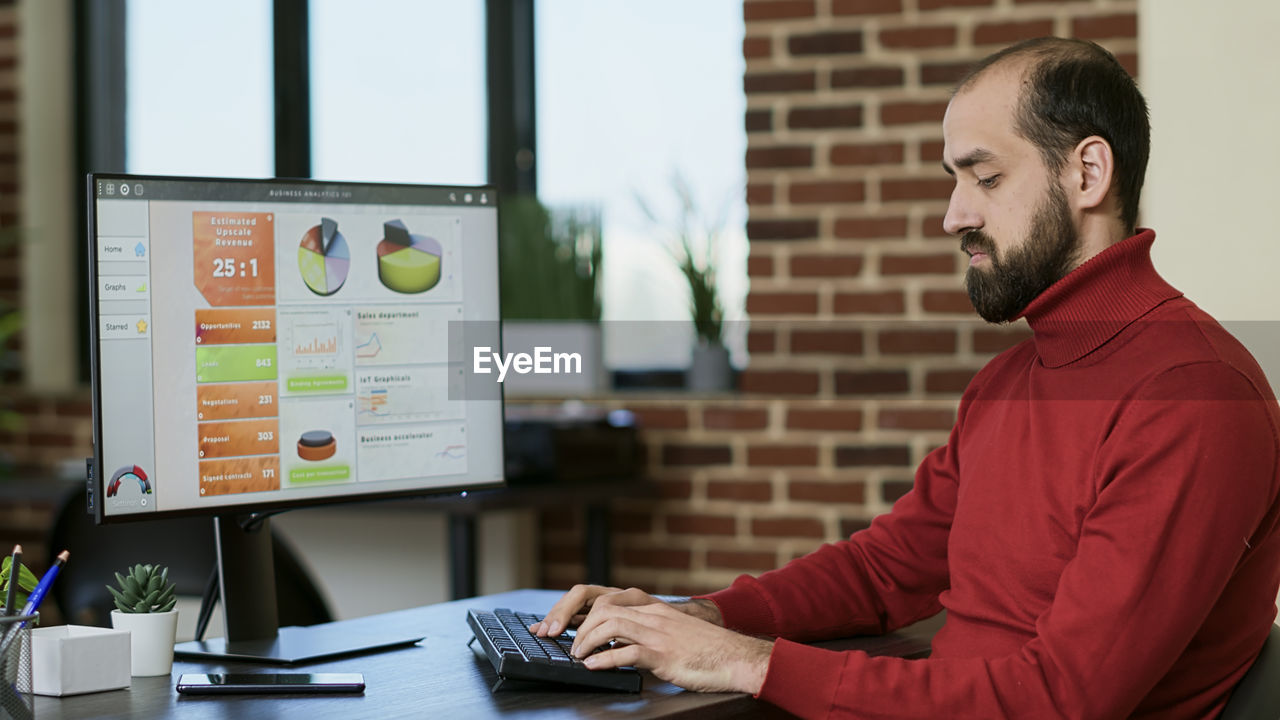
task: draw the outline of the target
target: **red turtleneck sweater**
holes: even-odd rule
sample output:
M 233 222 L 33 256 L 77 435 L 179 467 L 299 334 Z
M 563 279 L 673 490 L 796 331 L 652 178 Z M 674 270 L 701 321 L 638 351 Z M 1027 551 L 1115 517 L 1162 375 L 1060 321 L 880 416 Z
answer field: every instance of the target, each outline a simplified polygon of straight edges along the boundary
M 743 577 L 711 598 L 734 630 L 778 636 L 759 697 L 799 715 L 874 718 L 1203 718 L 1215 716 L 1267 637 L 1280 584 L 1280 472 L 1280 410 L 1263 374 L 1249 353 L 1216 322 L 1156 275 L 1148 254 L 1155 233 L 1146 230 L 1104 251 L 1047 290 L 1023 311 L 1035 336 L 993 359 L 966 388 L 949 442 L 929 455 L 917 470 L 914 489 L 868 529 L 757 578 Z M 796 641 L 891 631 L 945 609 L 949 613 L 927 660 L 909 660 L 814 648 Z

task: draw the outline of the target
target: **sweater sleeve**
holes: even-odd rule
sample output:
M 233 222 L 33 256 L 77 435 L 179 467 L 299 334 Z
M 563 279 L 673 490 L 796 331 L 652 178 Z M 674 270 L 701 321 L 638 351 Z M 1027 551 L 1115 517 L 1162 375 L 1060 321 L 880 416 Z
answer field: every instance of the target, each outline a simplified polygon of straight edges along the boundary
M 996 658 L 936 658 L 914 660 L 868 656 L 858 651 L 840 653 L 780 640 L 775 645 L 760 697 L 800 716 L 998 718 L 1120 718 L 1128 716 L 1170 668 L 1199 629 L 1242 559 L 1275 532 L 1277 437 L 1272 414 L 1252 386 L 1233 369 L 1215 362 L 1172 369 L 1150 382 L 1120 415 L 1100 446 L 1095 467 L 1096 501 L 1084 519 L 1076 556 L 1065 566 L 1052 604 L 1036 622 L 1036 635 L 1015 654 Z M 773 586 L 764 586 L 764 603 L 780 609 Z M 1196 398 L 1186 397 L 1187 388 L 1195 388 Z
M 962 402 L 957 422 L 946 445 L 931 452 L 917 469 L 913 489 L 896 502 L 891 512 L 877 517 L 870 527 L 841 542 L 828 545 L 758 577 L 740 576 L 729 588 L 707 596 L 718 606 L 727 627 L 746 633 L 783 637 L 800 641 L 889 632 L 940 612 L 939 594 L 948 587 L 947 543 L 957 496 L 958 468 L 955 450 L 968 403 Z

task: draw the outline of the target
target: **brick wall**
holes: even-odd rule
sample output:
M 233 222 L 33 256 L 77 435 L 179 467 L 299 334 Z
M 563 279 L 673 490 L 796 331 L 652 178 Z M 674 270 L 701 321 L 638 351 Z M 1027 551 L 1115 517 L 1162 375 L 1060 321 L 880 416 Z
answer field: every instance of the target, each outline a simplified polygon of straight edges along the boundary
M 739 573 L 764 571 L 859 529 L 910 489 L 915 467 L 929 450 L 945 442 L 961 392 L 975 371 L 997 352 L 1027 335 L 1024 326 L 995 330 L 977 319 L 962 288 L 963 256 L 941 227 L 952 182 L 941 170 L 941 122 L 951 87 L 970 63 L 1018 39 L 1051 34 L 1093 39 L 1115 53 L 1132 74 L 1137 72 L 1136 0 L 744 0 L 747 173 L 751 360 L 736 396 L 615 403 L 638 411 L 660 500 L 620 503 L 614 509 L 615 582 L 669 592 L 694 592 L 724 587 Z M 544 583 L 554 587 L 580 582 L 579 529 L 569 511 L 543 515 Z

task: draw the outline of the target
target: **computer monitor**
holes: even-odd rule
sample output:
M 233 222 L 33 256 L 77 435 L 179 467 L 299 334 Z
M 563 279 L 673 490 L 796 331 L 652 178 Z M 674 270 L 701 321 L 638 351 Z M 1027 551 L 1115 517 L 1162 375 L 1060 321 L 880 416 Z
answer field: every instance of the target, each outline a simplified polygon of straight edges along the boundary
M 503 484 L 502 394 L 476 401 L 466 397 L 461 351 L 450 352 L 450 329 L 465 323 L 467 336 L 499 342 L 497 197 L 493 188 L 93 174 L 88 178 L 94 477 L 89 501 L 100 524 L 196 514 L 216 515 L 226 638 L 186 650 L 287 661 L 349 651 L 350 637 L 316 641 L 316 634 L 276 627 L 269 533 L 257 520 L 274 511 L 318 504 L 495 487 Z M 368 637 L 358 643 L 393 644 Z

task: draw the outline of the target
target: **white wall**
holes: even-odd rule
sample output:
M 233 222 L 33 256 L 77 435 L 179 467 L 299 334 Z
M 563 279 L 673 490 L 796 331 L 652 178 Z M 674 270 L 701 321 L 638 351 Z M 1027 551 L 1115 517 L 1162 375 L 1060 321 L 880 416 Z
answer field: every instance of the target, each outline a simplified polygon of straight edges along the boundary
M 1280 386 L 1280 230 L 1276 221 L 1280 191 L 1280 45 L 1274 41 L 1280 26 L 1280 3 L 1270 0 L 1139 0 L 1139 82 L 1148 101 L 1152 119 L 1152 153 L 1142 205 L 1142 224 L 1155 228 L 1159 236 L 1153 252 L 1156 267 L 1174 285 L 1218 319 L 1251 350 L 1267 374 L 1273 389 Z
M 1153 253 L 1157 268 L 1176 287 L 1229 328 L 1258 357 L 1273 387 L 1280 387 L 1280 227 L 1276 221 L 1280 202 L 1280 107 L 1280 3 L 1270 0 L 1139 0 L 1139 83 L 1150 105 L 1152 122 L 1152 154 L 1143 197 L 1141 223 L 1157 230 L 1158 238 Z

